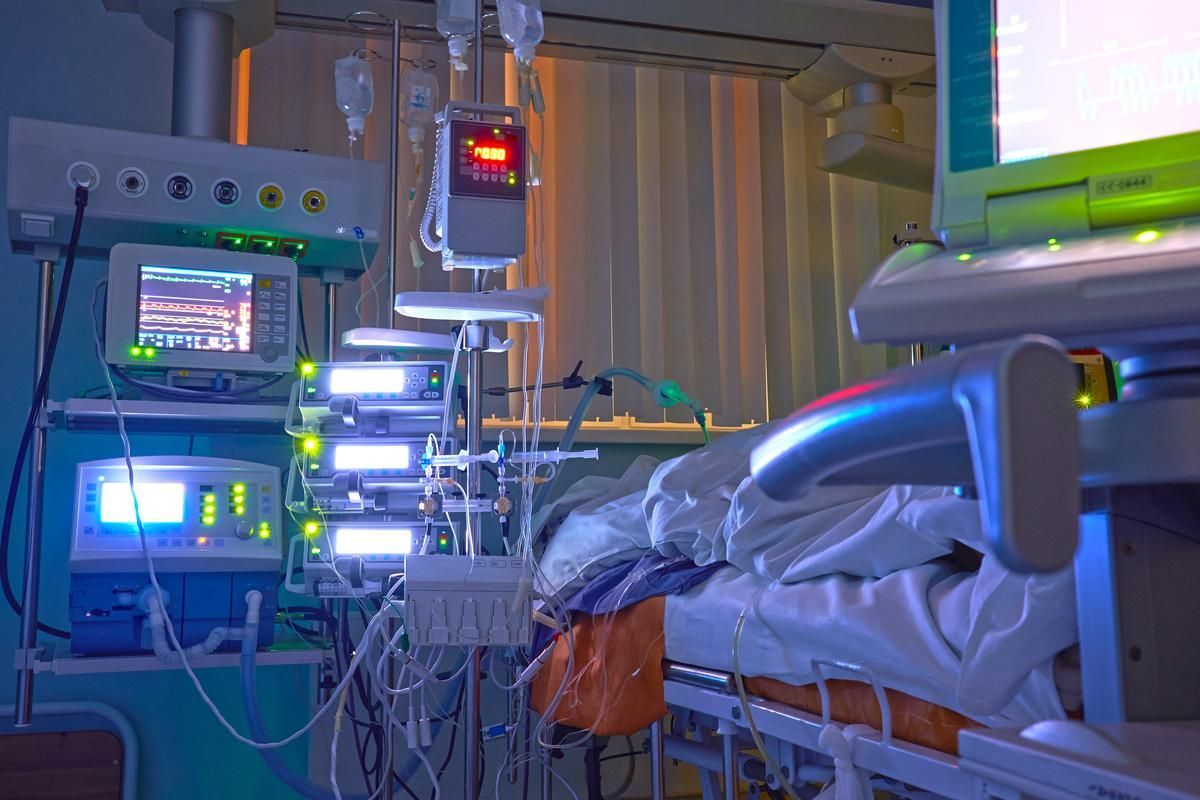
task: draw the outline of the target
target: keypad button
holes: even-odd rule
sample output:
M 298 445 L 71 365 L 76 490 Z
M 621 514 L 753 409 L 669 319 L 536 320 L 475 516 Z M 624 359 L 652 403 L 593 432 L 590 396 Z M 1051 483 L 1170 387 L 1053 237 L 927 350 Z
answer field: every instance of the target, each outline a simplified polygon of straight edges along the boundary
M 262 344 L 269 343 L 270 339 L 270 335 L 257 335 L 256 338 L 256 343 L 260 343 Z
M 286 336 L 272 336 L 272 344 L 286 344 Z
M 273 297 L 276 302 L 285 301 L 287 300 L 287 295 L 285 292 L 275 291 Z

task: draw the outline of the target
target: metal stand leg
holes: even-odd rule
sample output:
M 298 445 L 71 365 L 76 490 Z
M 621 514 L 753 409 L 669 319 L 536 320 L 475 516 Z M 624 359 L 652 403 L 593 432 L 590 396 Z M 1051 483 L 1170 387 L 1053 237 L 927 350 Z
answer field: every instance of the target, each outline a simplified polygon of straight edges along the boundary
M 385 734 L 386 742 L 385 750 L 386 752 L 384 795 L 385 800 L 394 800 L 395 794 L 395 785 L 391 778 L 392 762 L 395 751 L 395 729 L 389 720 Z M 388 686 L 391 687 L 395 681 L 395 658 L 388 654 L 386 676 Z M 387 642 L 391 642 L 398 628 L 397 619 L 393 616 L 389 616 L 386 627 L 387 633 Z M 387 653 L 387 644 L 383 648 Z
M 40 571 L 43 495 L 45 472 L 46 430 L 40 423 L 32 431 L 28 480 L 26 544 L 23 578 L 22 610 L 18 649 L 23 652 L 22 668 L 18 670 L 14 723 L 18 727 L 29 726 L 32 717 L 34 676 L 31 659 L 36 646 Z M 55 261 L 47 259 L 39 260 L 39 271 L 34 368 L 34 380 L 35 388 L 45 362 L 51 321 L 51 312 Z
M 391 309 L 399 286 L 398 282 L 400 243 L 399 209 L 403 206 L 398 197 L 399 187 L 399 149 L 400 63 L 402 23 L 398 18 L 392 20 L 390 108 L 389 143 L 389 190 L 387 199 L 388 219 L 388 252 L 387 261 L 388 279 L 387 284 L 389 292 L 386 300 L 388 328 L 395 328 L 396 315 Z
M 723 733 L 722 737 L 723 747 L 723 766 L 724 796 L 725 800 L 738 800 L 738 790 L 739 786 L 737 738 L 736 734 Z
M 337 283 L 327 283 L 325 289 L 326 293 L 325 300 L 325 340 L 327 361 L 334 361 L 337 342 L 336 304 L 337 300 Z
M 666 800 L 665 771 L 664 736 L 663 723 L 660 719 L 649 727 L 651 775 L 651 794 L 652 800 Z
M 465 785 L 464 799 L 478 800 L 482 775 L 480 713 L 481 679 L 480 650 L 475 648 L 469 652 L 465 697 Z M 467 357 L 467 382 L 466 449 L 469 454 L 476 455 L 482 452 L 482 365 L 483 349 L 473 342 Z M 474 48 L 474 100 L 478 103 L 483 101 L 483 0 L 476 0 Z M 480 493 L 480 467 L 474 462 L 467 470 L 465 491 L 468 501 Z M 480 553 L 482 520 L 480 514 L 469 514 L 471 537 L 470 553 Z M 483 272 L 476 270 L 473 276 L 473 292 L 482 292 Z M 473 340 L 480 337 L 467 337 Z
M 542 783 L 542 800 L 553 800 L 553 793 L 554 777 L 551 771 L 551 764 L 552 752 L 548 749 L 542 749 L 542 773 L 541 777 Z

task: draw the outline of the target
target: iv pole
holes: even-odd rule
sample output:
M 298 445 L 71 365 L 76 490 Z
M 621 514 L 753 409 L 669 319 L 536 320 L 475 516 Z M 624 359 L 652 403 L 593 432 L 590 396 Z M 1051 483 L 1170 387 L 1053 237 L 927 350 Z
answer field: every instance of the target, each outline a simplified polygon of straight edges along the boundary
M 479 800 L 481 780 L 481 723 L 480 719 L 481 681 L 481 653 L 477 646 L 467 651 L 468 667 L 465 679 L 465 718 L 466 734 L 464 738 L 465 785 L 464 798 Z M 482 453 L 482 402 L 483 392 L 482 377 L 483 339 L 478 328 L 483 327 L 478 323 L 466 323 L 468 327 L 465 338 L 467 348 L 467 402 L 465 428 L 467 452 L 473 456 Z M 469 506 L 470 500 L 480 494 L 480 465 L 473 461 L 467 470 L 465 488 L 470 523 L 467 527 L 471 540 L 466 552 L 480 553 L 482 516 L 471 512 Z M 476 0 L 474 42 L 474 84 L 473 99 L 475 103 L 483 102 L 484 59 L 483 44 L 483 0 Z M 477 293 L 483 289 L 484 270 L 472 270 L 472 291 Z

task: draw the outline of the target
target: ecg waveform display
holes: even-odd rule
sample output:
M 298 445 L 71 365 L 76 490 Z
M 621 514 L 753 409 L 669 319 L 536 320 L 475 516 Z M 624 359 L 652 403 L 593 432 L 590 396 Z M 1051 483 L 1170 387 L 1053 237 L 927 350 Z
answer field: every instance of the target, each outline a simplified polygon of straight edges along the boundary
M 139 272 L 137 344 L 165 349 L 179 349 L 252 353 L 253 274 L 247 273 L 141 265 Z
M 1200 14 L 1196 0 L 1142 0 L 1132 5 L 1124 0 L 996 0 L 996 104 L 999 160 L 1004 163 L 1121 144 L 1200 130 Z

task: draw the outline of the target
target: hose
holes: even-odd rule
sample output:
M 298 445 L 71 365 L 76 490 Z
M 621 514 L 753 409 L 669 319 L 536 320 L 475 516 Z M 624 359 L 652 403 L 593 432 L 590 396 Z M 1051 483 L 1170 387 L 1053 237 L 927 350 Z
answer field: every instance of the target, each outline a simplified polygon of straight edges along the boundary
M 249 607 L 241 646 L 240 663 L 243 702 L 252 737 L 261 744 L 271 741 L 266 734 L 258 708 L 255 666 L 258 638 L 259 620 L 257 607 Z M 306 779 L 292 772 L 273 749 L 259 749 L 260 756 L 280 780 L 300 795 L 311 800 L 335 800 L 332 791 L 313 784 Z M 249 604 L 249 596 L 258 592 L 250 592 L 247 599 Z M 363 797 L 353 800 L 367 800 Z
M 706 443 L 710 440 L 702 406 L 683 392 L 676 382 L 667 380 L 655 382 L 636 370 L 627 367 L 613 366 L 602 371 L 586 387 L 575 408 L 560 440 L 558 447 L 559 451 L 570 451 L 591 402 L 601 389 L 604 381 L 617 377 L 630 379 L 654 396 L 657 403 L 664 407 L 683 403 L 691 408 L 704 435 Z M 543 483 L 537 487 L 533 497 L 534 512 L 539 508 L 549 488 L 550 483 Z

